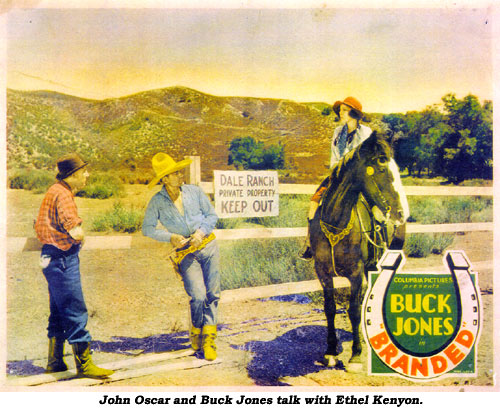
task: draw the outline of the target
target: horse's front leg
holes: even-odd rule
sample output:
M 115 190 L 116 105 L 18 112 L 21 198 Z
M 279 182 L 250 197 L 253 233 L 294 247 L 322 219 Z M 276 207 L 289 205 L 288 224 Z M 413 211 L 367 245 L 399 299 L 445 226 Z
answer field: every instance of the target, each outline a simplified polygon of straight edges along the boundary
M 327 348 L 322 362 L 325 366 L 332 367 L 337 364 L 337 339 L 335 325 L 335 320 L 336 306 L 334 298 L 334 292 L 333 279 L 328 264 L 320 262 L 316 262 L 315 266 L 317 275 L 322 285 L 324 296 L 324 310 L 327 322 Z
M 324 299 L 324 306 L 327 323 L 327 349 L 324 358 L 324 364 L 327 366 L 335 366 L 337 361 L 336 357 L 337 355 L 337 337 L 335 325 L 336 303 L 335 305 L 334 294 L 333 279 L 331 275 L 325 277 L 323 285 Z
M 349 361 L 348 371 L 359 371 L 361 363 L 361 354 L 362 350 L 360 326 L 361 322 L 362 308 L 363 297 L 365 288 L 363 280 L 364 276 L 364 267 L 361 261 L 358 265 L 356 269 L 349 278 L 351 286 L 348 314 L 352 328 L 353 341 L 352 348 L 352 355 Z

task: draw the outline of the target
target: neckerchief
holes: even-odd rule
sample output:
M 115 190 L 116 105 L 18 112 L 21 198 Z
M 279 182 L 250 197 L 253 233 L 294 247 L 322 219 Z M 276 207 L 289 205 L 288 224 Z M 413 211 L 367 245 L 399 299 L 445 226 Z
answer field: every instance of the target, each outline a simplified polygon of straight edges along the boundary
M 339 152 L 339 156 L 342 157 L 347 145 L 348 129 L 347 125 L 348 124 L 344 125 L 340 133 L 337 141 L 337 145 Z

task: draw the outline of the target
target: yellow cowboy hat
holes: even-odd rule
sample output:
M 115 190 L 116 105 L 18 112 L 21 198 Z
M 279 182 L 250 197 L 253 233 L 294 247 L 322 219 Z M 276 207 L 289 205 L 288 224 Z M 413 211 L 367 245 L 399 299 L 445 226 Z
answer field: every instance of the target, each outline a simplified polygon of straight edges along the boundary
M 167 175 L 175 172 L 188 166 L 192 161 L 191 159 L 187 159 L 177 162 L 169 155 L 162 152 L 158 152 L 152 159 L 152 165 L 154 172 L 155 170 L 156 175 L 151 181 L 148 185 L 148 188 L 152 188 L 158 183 L 160 179 Z

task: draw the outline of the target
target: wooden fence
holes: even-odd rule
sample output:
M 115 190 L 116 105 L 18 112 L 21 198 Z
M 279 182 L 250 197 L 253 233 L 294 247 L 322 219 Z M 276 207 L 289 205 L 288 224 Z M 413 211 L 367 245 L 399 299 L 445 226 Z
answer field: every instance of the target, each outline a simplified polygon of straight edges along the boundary
M 290 228 L 259 228 L 216 230 L 215 234 L 219 240 L 229 240 L 271 238 L 305 237 L 308 229 L 304 227 L 292 227 Z M 83 250 L 125 249 L 136 248 L 150 248 L 164 244 L 155 242 L 149 238 L 136 235 L 123 235 L 119 236 L 87 236 Z M 408 196 L 493 196 L 493 188 L 489 187 L 424 186 L 405 186 L 405 191 Z M 407 225 L 406 233 L 443 233 L 481 231 L 492 231 L 494 223 L 490 222 L 477 223 L 433 224 L 428 225 L 411 223 Z M 208 194 L 214 194 L 214 187 L 212 182 L 201 182 L 201 162 L 199 156 L 189 156 L 192 162 L 186 170 L 188 183 L 199 185 Z M 7 237 L 7 251 L 12 252 L 40 250 L 41 246 L 37 239 L 33 237 Z M 303 194 L 312 195 L 315 191 L 318 185 L 306 184 L 293 184 L 279 183 L 279 194 Z
M 224 303 L 249 299 L 301 293 L 321 290 L 321 286 L 318 280 L 278 284 L 267 286 L 236 289 L 223 291 L 220 302 Z M 140 248 L 146 248 L 150 250 L 164 246 L 165 244 L 140 235 L 122 235 L 118 236 L 87 236 L 82 250 L 110 250 Z M 290 228 L 260 228 L 215 230 L 218 240 L 235 240 L 244 239 L 302 237 L 307 234 L 307 228 L 298 227 Z M 406 195 L 455 196 L 493 196 L 493 189 L 489 187 L 479 187 L 405 186 Z M 436 224 L 428 225 L 408 223 L 406 233 L 432 233 L 478 231 L 493 231 L 493 223 Z M 7 237 L 7 252 L 39 251 L 41 247 L 40 241 L 33 237 Z M 208 194 L 214 194 L 213 183 L 201 181 L 200 157 L 190 157 L 193 161 L 187 170 L 189 183 L 199 185 Z M 314 194 L 317 185 L 300 184 L 279 184 L 279 194 Z M 334 288 L 341 288 L 350 287 L 347 279 L 340 277 L 334 277 Z M 484 268 L 491 268 L 491 262 L 485 262 Z
M 480 187 L 434 186 L 405 186 L 404 189 L 407 196 L 493 196 L 493 187 Z M 222 230 L 218 231 L 218 238 L 223 240 L 227 239 L 262 238 L 276 238 L 306 236 L 307 228 L 256 228 L 254 229 L 240 229 Z M 435 233 L 454 232 L 477 231 L 493 231 L 493 223 L 488 222 L 478 223 L 437 224 L 428 225 L 408 223 L 406 233 Z M 211 182 L 202 182 L 200 177 L 201 173 L 201 166 L 200 157 L 196 156 L 189 156 L 192 162 L 188 171 L 188 179 L 189 183 L 199 185 L 208 194 L 214 194 L 214 184 Z M 293 184 L 279 183 L 279 194 L 304 194 L 311 195 L 317 190 L 317 185 L 309 184 Z

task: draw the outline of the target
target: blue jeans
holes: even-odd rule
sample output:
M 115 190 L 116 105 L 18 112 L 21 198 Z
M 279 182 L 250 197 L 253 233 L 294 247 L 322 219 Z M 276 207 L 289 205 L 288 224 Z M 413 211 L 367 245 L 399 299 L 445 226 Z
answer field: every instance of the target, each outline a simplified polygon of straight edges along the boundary
M 48 282 L 48 286 L 50 305 L 50 312 L 48 326 L 48 338 L 54 337 L 67 339 L 70 344 L 78 342 L 91 342 L 91 337 L 86 327 L 88 319 L 88 314 L 83 295 L 80 276 L 79 261 L 79 254 L 80 246 L 74 245 L 69 251 L 63 251 L 51 245 L 44 245 L 42 249 L 42 256 L 46 255 L 51 257 L 50 264 L 42 270 Z
M 191 314 L 191 322 L 194 327 L 201 328 L 206 325 L 217 325 L 217 313 L 220 296 L 219 252 L 217 244 L 214 239 L 202 249 L 193 253 L 187 255 L 180 264 L 180 273 L 183 279 L 184 287 L 187 293 L 191 298 L 190 302 Z

